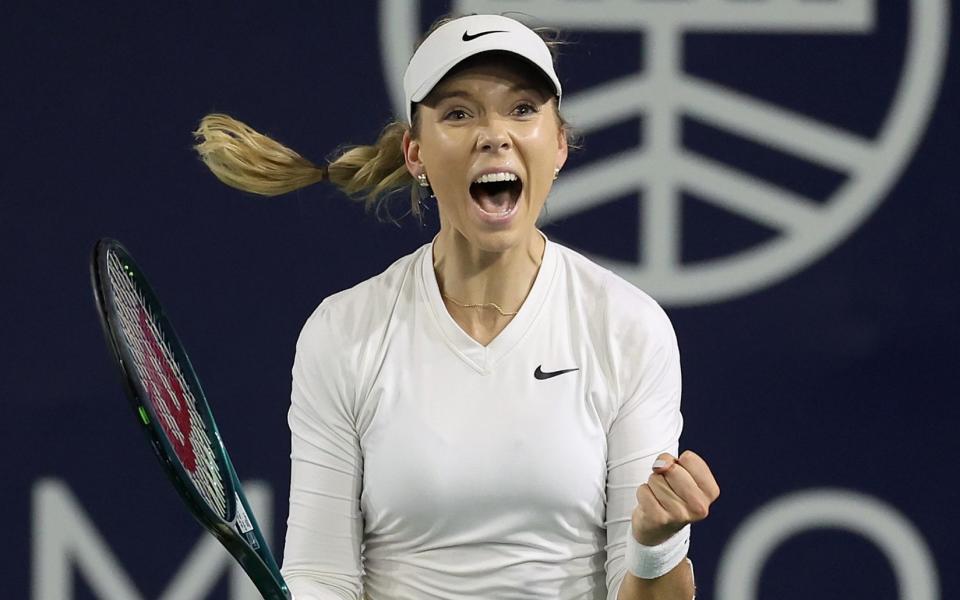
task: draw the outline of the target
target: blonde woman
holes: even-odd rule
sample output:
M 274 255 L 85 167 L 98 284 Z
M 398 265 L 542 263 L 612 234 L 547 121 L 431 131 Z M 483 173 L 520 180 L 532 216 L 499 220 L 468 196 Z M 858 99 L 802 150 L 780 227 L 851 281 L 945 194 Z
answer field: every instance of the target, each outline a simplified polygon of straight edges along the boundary
M 200 125 L 198 149 L 209 166 L 225 182 L 248 191 L 273 195 L 326 179 L 375 208 L 392 190 L 411 185 L 415 214 L 421 201 L 436 202 L 441 228 L 432 242 L 393 263 L 384 273 L 325 299 L 304 325 L 297 345 L 289 423 L 292 435 L 290 507 L 282 570 L 297 600 L 357 599 L 551 599 L 690 600 L 694 595 L 693 564 L 686 559 L 691 523 L 703 519 L 720 491 L 706 463 L 690 450 L 677 457 L 681 429 L 679 356 L 672 326 L 659 306 L 643 292 L 571 250 L 546 239 L 535 222 L 568 155 L 568 128 L 559 112 L 561 87 L 547 42 L 529 27 L 504 16 L 475 15 L 442 22 L 421 43 L 405 72 L 406 120 L 387 127 L 375 146 L 352 149 L 322 168 L 226 116 L 211 115 Z

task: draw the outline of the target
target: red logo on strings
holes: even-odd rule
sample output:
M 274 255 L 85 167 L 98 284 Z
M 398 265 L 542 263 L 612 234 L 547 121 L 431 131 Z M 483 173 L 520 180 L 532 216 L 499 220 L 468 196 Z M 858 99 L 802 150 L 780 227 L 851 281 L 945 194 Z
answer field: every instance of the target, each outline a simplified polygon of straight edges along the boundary
M 145 311 L 142 307 L 138 311 L 140 331 L 149 344 L 149 352 L 145 352 L 146 374 L 148 392 L 154 404 L 166 406 L 179 431 L 174 432 L 168 420 L 160 418 L 160 422 L 183 465 L 189 471 L 194 472 L 196 468 L 196 457 L 190 440 L 192 427 L 186 396 L 179 380 L 165 356 L 158 340 L 149 325 Z M 162 372 L 158 370 L 158 364 Z

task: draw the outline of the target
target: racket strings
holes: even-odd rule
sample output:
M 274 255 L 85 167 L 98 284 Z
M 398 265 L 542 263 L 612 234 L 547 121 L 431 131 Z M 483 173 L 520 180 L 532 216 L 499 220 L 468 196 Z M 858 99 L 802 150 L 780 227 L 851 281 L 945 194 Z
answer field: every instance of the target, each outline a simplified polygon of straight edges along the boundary
M 223 518 L 227 518 L 227 503 L 223 480 L 205 424 L 196 407 L 196 400 L 163 334 L 130 274 L 116 255 L 110 251 L 107 258 L 109 279 L 115 295 L 119 319 L 127 347 L 133 357 L 141 380 L 147 384 L 149 397 L 161 424 L 193 484 L 209 506 Z M 169 407 L 167 398 L 175 406 Z

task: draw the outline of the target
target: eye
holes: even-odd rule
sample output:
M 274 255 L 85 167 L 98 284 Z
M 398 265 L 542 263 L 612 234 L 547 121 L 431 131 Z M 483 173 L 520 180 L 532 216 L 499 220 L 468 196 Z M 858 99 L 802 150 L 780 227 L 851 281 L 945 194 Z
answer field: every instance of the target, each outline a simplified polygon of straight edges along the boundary
M 523 102 L 514 107 L 513 114 L 517 116 L 529 116 L 534 114 L 538 112 L 537 108 L 534 104 L 527 102 Z
M 469 116 L 466 111 L 462 109 L 454 109 L 447 112 L 444 117 L 444 120 L 452 120 L 457 121 L 465 119 Z

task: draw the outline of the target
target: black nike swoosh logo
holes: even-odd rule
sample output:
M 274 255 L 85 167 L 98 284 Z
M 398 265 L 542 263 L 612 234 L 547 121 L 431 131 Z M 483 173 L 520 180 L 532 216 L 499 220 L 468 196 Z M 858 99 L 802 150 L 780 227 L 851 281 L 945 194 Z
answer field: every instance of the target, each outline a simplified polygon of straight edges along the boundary
M 535 378 L 539 380 L 543 380 L 558 376 L 567 373 L 580 370 L 578 368 L 574 368 L 550 372 L 543 372 L 539 364 L 534 373 Z
M 491 34 L 496 33 L 504 33 L 507 31 L 501 30 L 493 30 L 489 31 L 482 32 L 472 35 L 466 31 L 463 33 L 462 40 L 465 41 L 471 41 L 482 36 Z

